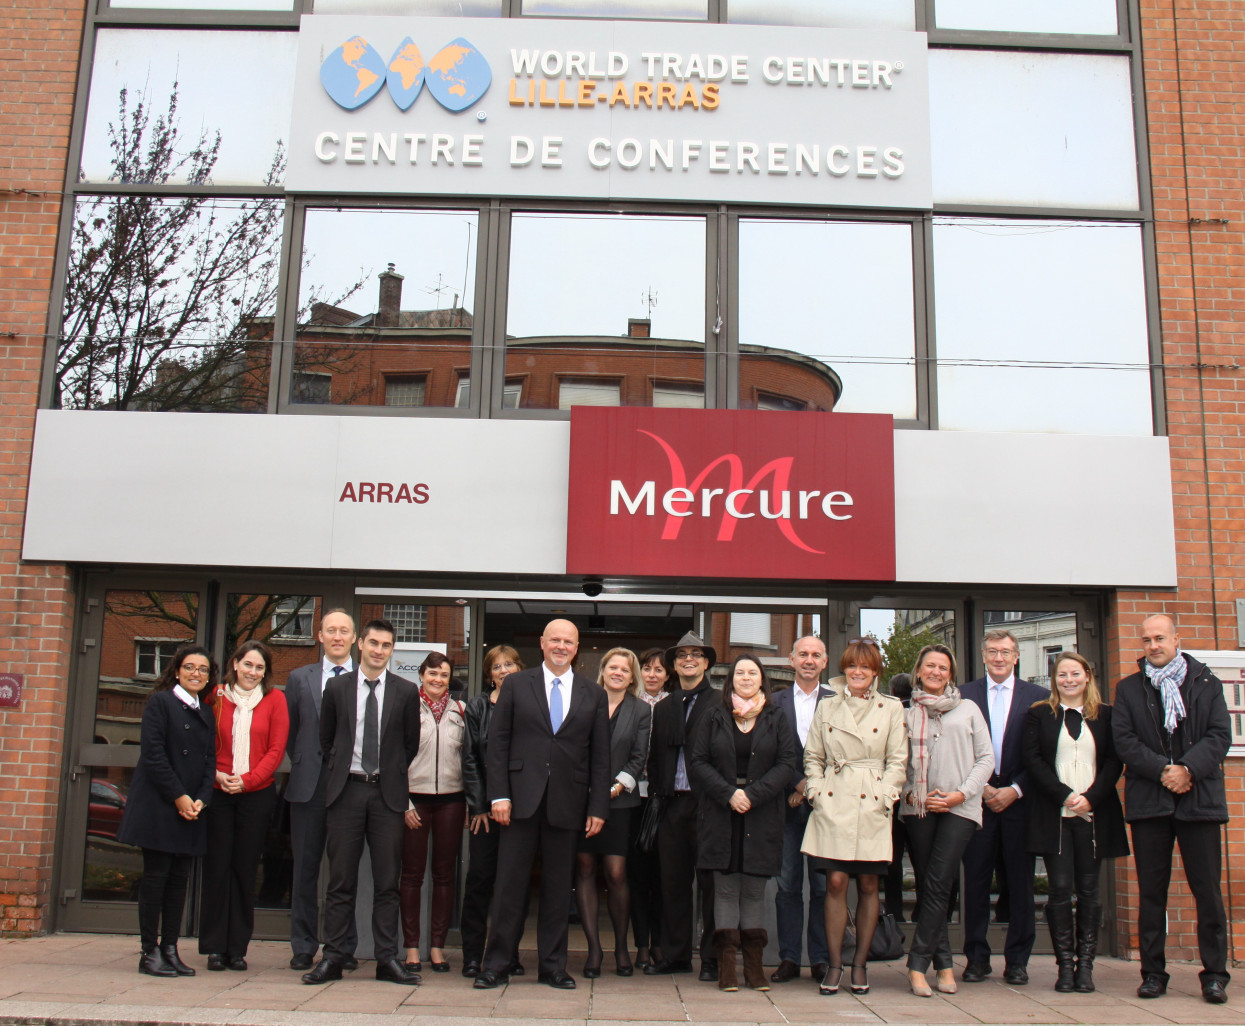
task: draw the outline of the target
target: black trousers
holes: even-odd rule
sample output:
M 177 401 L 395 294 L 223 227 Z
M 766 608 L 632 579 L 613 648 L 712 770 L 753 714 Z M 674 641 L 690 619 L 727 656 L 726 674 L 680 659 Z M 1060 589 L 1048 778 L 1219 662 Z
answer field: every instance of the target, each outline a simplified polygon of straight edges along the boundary
M 482 962 L 487 934 L 488 918 L 493 899 L 497 872 L 499 843 L 502 828 L 490 821 L 488 833 L 482 828 L 476 833 L 470 835 L 468 843 L 469 865 L 465 881 L 460 918 L 463 962 Z
M 548 822 L 545 806 L 548 798 L 543 798 L 534 815 L 524 819 L 512 818 L 509 826 L 500 828 L 496 885 L 491 915 L 491 927 L 482 967 L 498 973 L 506 972 L 513 960 L 523 933 L 529 883 L 536 854 L 540 852 L 541 870 L 538 921 L 538 973 L 565 972 L 567 959 L 568 918 L 574 881 L 575 852 L 582 830 L 556 827 Z
M 991 953 L 988 937 L 991 910 L 990 886 L 1000 854 L 1005 868 L 1010 910 L 1003 955 L 1007 965 L 1026 966 L 1031 954 L 1036 934 L 1034 894 L 1035 856 L 1026 850 L 1027 820 L 1021 798 L 1001 815 L 983 807 L 983 828 L 973 836 L 964 853 L 964 953 L 968 961 L 989 963 Z
M 626 866 L 631 900 L 631 923 L 636 949 L 660 948 L 661 900 L 659 858 L 657 850 L 645 852 L 638 849 L 638 838 L 643 816 L 643 811 L 649 799 L 642 797 L 640 806 L 631 817 L 629 847 Z
M 139 889 L 138 909 L 141 945 L 145 951 L 160 943 L 175 944 L 178 940 L 190 873 L 193 863 L 193 856 L 175 854 L 148 848 L 142 848 L 143 874 Z
M 326 845 L 326 822 L 325 793 L 328 767 L 322 767 L 318 784 L 311 798 L 305 802 L 289 802 L 290 828 L 293 863 L 291 895 L 290 936 L 293 954 L 316 956 L 320 943 L 319 907 L 319 876 Z M 347 949 L 353 952 L 357 946 L 357 927 L 351 918 Z
M 1226 917 L 1221 892 L 1222 831 L 1220 823 L 1183 821 L 1171 816 L 1135 820 L 1130 824 L 1139 891 L 1139 943 L 1142 973 L 1165 974 L 1166 916 L 1174 843 L 1179 842 L 1187 882 L 1195 897 L 1199 951 L 1204 967 L 1200 975 L 1204 983 L 1210 980 L 1228 981 Z
M 393 810 L 384 802 L 379 785 L 349 779 L 337 801 L 327 808 L 327 849 L 329 861 L 329 876 L 325 918 L 325 956 L 340 960 L 354 953 L 354 924 L 359 865 L 365 841 L 369 849 L 374 888 L 372 922 L 374 951 L 377 961 L 398 958 L 400 910 L 400 885 L 404 823 L 403 813 Z
M 715 928 L 713 911 L 714 889 L 713 872 L 697 869 L 697 802 L 691 794 L 681 794 L 667 800 L 658 832 L 658 848 L 661 885 L 661 953 L 667 960 L 686 961 L 691 959 L 695 918 L 693 887 L 699 892 L 702 920 L 699 947 L 701 958 L 713 958 L 712 936 Z
M 1058 853 L 1043 855 L 1048 877 L 1048 904 L 1070 904 L 1074 892 L 1081 915 L 1100 904 L 1100 874 L 1101 860 L 1095 856 L 1093 823 L 1079 817 L 1061 817 L 1061 835 Z
M 978 827 L 974 821 L 952 813 L 927 813 L 925 817 L 904 816 L 908 844 L 917 886 L 917 926 L 910 948 L 907 962 L 908 968 L 923 972 L 932 964 L 937 971 L 954 967 L 947 924 L 947 910 L 953 883 L 957 880 L 962 856 Z
M 207 846 L 202 871 L 199 950 L 201 954 L 245 955 L 253 933 L 257 871 L 276 803 L 276 788 L 271 785 L 258 791 L 232 794 L 217 790 L 207 817 Z

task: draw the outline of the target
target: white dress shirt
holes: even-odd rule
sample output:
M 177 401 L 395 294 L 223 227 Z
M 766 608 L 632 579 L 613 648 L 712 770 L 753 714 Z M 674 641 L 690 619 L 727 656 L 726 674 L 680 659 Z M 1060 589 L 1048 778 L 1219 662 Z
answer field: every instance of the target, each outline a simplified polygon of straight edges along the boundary
M 1015 678 L 1014 672 L 1001 682 L 996 682 L 987 675 L 987 705 L 989 722 L 997 772 L 1002 763 L 1002 748 L 1015 690 Z M 1019 797 L 1023 797 L 1023 791 L 1018 784 L 1013 783 L 1008 785 L 1014 789 Z
M 362 761 L 362 752 L 367 699 L 370 690 L 361 670 L 357 679 L 356 710 L 356 727 L 350 769 L 351 773 L 363 773 Z M 375 691 L 377 703 L 378 753 L 379 756 L 379 737 L 380 725 L 383 721 L 383 709 L 386 675 L 386 671 L 382 671 L 377 680 Z
M 339 664 L 334 663 L 326 657 L 323 656 L 321 666 L 322 671 L 320 683 L 321 685 L 321 694 L 329 681 L 339 674 L 334 674 L 334 670 Z M 344 664 L 340 664 L 342 668 L 342 673 L 350 673 L 354 668 L 352 657 L 348 657 Z
M 562 695 L 562 705 L 563 723 L 569 711 L 573 676 L 573 671 L 569 666 L 564 673 L 558 674 L 553 672 L 546 663 L 542 663 L 547 708 L 550 704 L 553 691 L 552 683 L 555 678 L 560 681 L 560 688 Z
M 811 693 L 806 694 L 798 681 L 792 684 L 792 691 L 797 733 L 801 746 L 806 746 L 808 736 L 819 699 L 821 689 L 820 684 L 815 685 Z
M 179 683 L 174 685 L 173 692 L 177 698 L 189 707 L 197 710 L 200 706 L 200 701 L 197 694 L 192 694 L 187 691 Z

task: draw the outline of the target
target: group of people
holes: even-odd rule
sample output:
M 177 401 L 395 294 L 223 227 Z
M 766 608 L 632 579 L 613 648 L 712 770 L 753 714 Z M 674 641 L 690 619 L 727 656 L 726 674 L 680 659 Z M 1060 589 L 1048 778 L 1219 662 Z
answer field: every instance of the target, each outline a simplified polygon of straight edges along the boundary
M 799 638 L 790 655 L 793 686 L 774 691 L 762 659 L 748 653 L 733 659 L 720 691 L 709 682 L 716 651 L 691 632 L 668 650 L 606 652 L 596 682 L 575 673 L 579 633 L 569 620 L 552 620 L 540 636 L 541 664 L 529 670 L 509 645 L 492 647 L 483 660 L 487 690 L 464 703 L 450 693 L 453 665 L 440 653 L 428 655 L 413 682 L 387 672 L 396 632 L 378 619 L 358 633 L 348 612 L 331 609 L 319 624 L 322 660 L 291 673 L 284 695 L 271 687 L 272 654 L 257 640 L 239 646 L 219 686 L 213 659 L 200 645 L 181 648 L 166 669 L 144 712 L 140 756 L 118 839 L 142 847 L 140 971 L 157 976 L 194 975 L 176 949 L 191 861 L 204 856 L 200 949 L 210 970 L 243 970 L 253 926 L 255 874 L 277 797 L 273 779 L 287 750 L 293 856 L 290 964 L 308 984 L 322 984 L 356 968 L 355 900 L 364 841 L 371 857 L 375 977 L 408 986 L 419 982 L 422 887 L 431 849 L 429 969 L 450 972 L 445 946 L 454 906 L 455 870 L 466 825 L 470 857 L 461 910 L 462 973 L 487 990 L 525 971 L 519 959 L 533 865 L 541 858 L 537 944 L 540 982 L 573 990 L 566 952 L 572 892 L 587 941 L 584 978 L 602 974 L 598 874 L 604 878 L 617 975 L 690 973 L 698 949 L 701 977 L 730 992 L 743 985 L 759 991 L 800 976 L 805 942 L 812 977 L 823 994 L 868 992 L 867 962 L 880 912 L 879 883 L 893 867 L 896 830 L 904 834 L 916 880 L 915 929 L 907 956 L 910 989 L 922 997 L 957 991 L 947 924 L 953 889 L 964 871 L 964 983 L 982 982 L 992 971 L 988 938 L 991 884 L 997 866 L 1010 903 L 1002 979 L 1023 986 L 1035 938 L 1034 858 L 1043 856 L 1050 884 L 1046 912 L 1062 991 L 1090 992 L 1101 921 L 1100 864 L 1130 851 L 1116 784 L 1122 772 L 1138 880 L 1142 998 L 1165 993 L 1165 903 L 1177 840 L 1196 901 L 1205 1000 L 1226 1002 L 1226 919 L 1220 892 L 1221 824 L 1228 820 L 1221 766 L 1231 735 L 1222 686 L 1207 667 L 1182 652 L 1173 618 L 1159 614 L 1144 621 L 1140 670 L 1117 684 L 1114 708 L 1104 703 L 1088 660 L 1064 651 L 1052 663 L 1050 691 L 1016 677 L 1019 644 L 1008 630 L 988 630 L 981 645 L 986 677 L 958 686 L 955 655 L 941 643 L 920 650 L 906 701 L 881 690 L 882 654 L 872 637 L 849 641 L 839 661 L 840 676 L 823 683 L 829 655 L 819 637 Z M 779 966 L 765 976 L 765 888 L 776 877 Z M 321 958 L 317 877 L 326 852 L 329 866 Z M 855 881 L 855 943 L 845 957 L 849 885 Z

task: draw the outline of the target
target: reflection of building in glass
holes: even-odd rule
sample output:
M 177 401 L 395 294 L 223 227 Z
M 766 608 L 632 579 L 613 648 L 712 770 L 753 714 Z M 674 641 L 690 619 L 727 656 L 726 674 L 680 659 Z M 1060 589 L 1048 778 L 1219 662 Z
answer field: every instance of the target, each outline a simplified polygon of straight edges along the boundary
M 291 389 L 291 401 L 314 404 L 463 407 L 470 405 L 473 314 L 457 305 L 437 310 L 401 309 L 403 277 L 390 265 L 380 278 L 378 309 L 363 315 L 342 307 L 316 302 L 299 333 Z M 503 408 L 568 409 L 573 405 L 703 407 L 706 354 L 702 342 L 651 337 L 651 321 L 632 317 L 623 336 L 535 336 L 507 338 Z M 741 405 L 762 409 L 828 411 L 833 409 L 844 387 L 836 372 L 816 359 L 790 350 L 758 345 L 740 345 Z
M 1019 645 L 1020 657 L 1017 673 L 1022 677 L 1047 688 L 1051 686 L 1051 671 L 1054 659 L 1061 651 L 1077 651 L 1077 630 L 1076 617 L 1073 612 L 1043 611 L 1011 611 L 986 610 L 984 615 L 985 630 L 1008 629 L 1015 637 Z
M 928 631 L 933 634 L 938 642 L 954 649 L 955 641 L 955 632 L 954 613 L 950 610 L 901 609 L 895 611 L 896 624 L 916 635 Z

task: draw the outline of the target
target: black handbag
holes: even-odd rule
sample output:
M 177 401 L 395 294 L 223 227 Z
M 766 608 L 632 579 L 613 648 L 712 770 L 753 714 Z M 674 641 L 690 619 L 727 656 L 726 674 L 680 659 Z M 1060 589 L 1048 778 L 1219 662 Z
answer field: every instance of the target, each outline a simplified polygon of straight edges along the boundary
M 655 850 L 657 839 L 657 831 L 664 808 L 665 798 L 659 795 L 650 795 L 644 806 L 637 841 L 637 847 L 641 852 L 650 853 Z
M 867 961 L 872 962 L 894 961 L 903 957 L 905 950 L 904 937 L 891 913 L 880 913 L 870 946 Z M 855 963 L 856 940 L 854 919 L 849 911 L 849 925 L 846 930 L 842 949 L 842 959 L 844 965 Z

